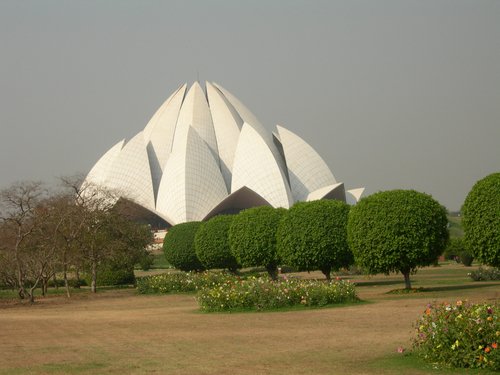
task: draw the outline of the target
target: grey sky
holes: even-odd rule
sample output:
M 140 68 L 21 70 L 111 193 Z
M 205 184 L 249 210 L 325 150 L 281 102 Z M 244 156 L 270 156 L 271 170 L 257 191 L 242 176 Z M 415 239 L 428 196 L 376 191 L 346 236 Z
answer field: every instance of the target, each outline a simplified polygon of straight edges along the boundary
M 315 148 L 331 168 L 337 180 L 345 182 L 348 188 L 366 186 L 368 193 L 397 188 L 411 188 L 429 193 L 450 209 L 459 209 L 467 193 L 477 179 L 500 169 L 500 1 L 421 0 L 269 1 L 33 1 L 0 1 L 0 189 L 18 180 L 50 180 L 55 176 L 86 173 L 104 152 L 122 138 L 129 138 L 142 129 L 158 107 L 180 84 L 199 79 L 217 82 L 237 96 L 271 131 L 277 123 L 297 133 Z

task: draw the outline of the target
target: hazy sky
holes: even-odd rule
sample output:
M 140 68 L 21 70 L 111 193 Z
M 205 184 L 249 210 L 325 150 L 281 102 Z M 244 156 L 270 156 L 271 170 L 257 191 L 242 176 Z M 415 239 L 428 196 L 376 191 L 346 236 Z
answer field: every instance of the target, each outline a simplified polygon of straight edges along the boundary
M 337 179 L 350 188 L 365 186 L 368 193 L 397 188 L 411 188 L 429 193 L 451 210 L 459 209 L 466 195 L 476 180 L 500 169 L 500 1 L 421 0 L 269 1 L 132 1 L 120 0 L 0 1 L 0 189 L 18 180 L 52 180 L 56 176 L 86 173 L 104 152 L 122 138 L 129 138 L 142 129 L 162 102 L 182 83 L 207 80 L 217 82 L 234 94 L 272 131 L 276 123 L 285 126 L 309 142 L 327 162 Z

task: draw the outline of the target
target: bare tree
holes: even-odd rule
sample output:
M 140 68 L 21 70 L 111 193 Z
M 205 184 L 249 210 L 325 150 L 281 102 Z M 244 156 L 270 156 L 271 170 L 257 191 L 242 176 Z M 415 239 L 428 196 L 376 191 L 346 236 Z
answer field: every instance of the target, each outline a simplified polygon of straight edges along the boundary
M 116 204 L 120 196 L 124 196 L 124 192 L 118 192 L 86 182 L 80 183 L 78 179 L 72 178 L 66 178 L 62 181 L 72 192 L 75 198 L 75 213 L 68 221 L 70 230 L 65 226 L 61 227 L 67 230 L 65 237 L 68 242 L 75 250 L 73 260 L 78 259 L 85 265 L 91 276 L 91 292 L 97 292 L 97 275 L 100 267 L 104 264 L 113 264 L 118 267 L 123 266 L 130 266 L 138 262 L 141 257 L 148 255 L 145 249 L 152 241 L 152 235 L 149 228 L 134 222 L 128 218 L 117 208 Z
M 27 292 L 25 288 L 26 277 L 25 266 L 23 262 L 23 251 L 26 247 L 24 246 L 29 238 L 33 235 L 41 221 L 35 219 L 35 211 L 38 204 L 45 195 L 45 190 L 40 182 L 21 182 L 13 185 L 9 188 L 0 191 L 0 218 L 2 221 L 3 233 L 9 240 L 6 247 L 4 244 L 3 253 L 9 255 L 6 257 L 12 260 L 15 271 L 16 286 L 18 290 L 19 297 L 23 299 L 27 296 Z
M 47 291 L 50 278 L 55 278 L 57 273 L 62 272 L 67 296 L 70 297 L 68 274 L 71 270 L 79 271 L 82 266 L 91 274 L 91 291 L 96 293 L 98 269 L 104 264 L 116 267 L 133 267 L 145 253 L 145 248 L 153 239 L 148 227 L 130 221 L 114 208 L 118 196 L 107 189 L 89 185 L 82 186 L 77 179 L 63 179 L 67 192 L 49 195 L 42 187 L 41 183 L 29 182 L 16 184 L 0 192 L 0 282 L 17 288 L 20 299 L 28 298 L 33 303 L 35 289 L 41 285 L 43 296 Z

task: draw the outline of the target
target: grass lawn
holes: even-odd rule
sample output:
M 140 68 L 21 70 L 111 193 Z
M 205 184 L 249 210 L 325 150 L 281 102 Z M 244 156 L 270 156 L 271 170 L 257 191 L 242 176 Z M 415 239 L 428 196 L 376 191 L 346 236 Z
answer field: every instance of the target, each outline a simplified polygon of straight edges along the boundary
M 428 302 L 466 299 L 477 302 L 498 300 L 500 296 L 500 282 L 473 282 L 466 274 L 475 268 L 452 263 L 446 263 L 438 267 L 431 267 L 420 270 L 411 277 L 415 288 L 422 288 L 420 293 L 390 295 L 389 291 L 404 287 L 402 275 L 349 276 L 358 286 L 358 294 L 366 303 L 346 305 L 342 307 L 308 310 L 293 310 L 262 313 L 211 314 L 200 313 L 193 295 L 137 295 L 134 289 L 105 290 L 96 295 L 77 293 L 69 300 L 61 296 L 52 296 L 42 299 L 32 306 L 17 303 L 5 298 L 0 300 L 0 374 L 267 374 L 437 374 L 446 373 L 489 374 L 485 372 L 448 370 L 427 364 L 411 353 L 411 340 L 414 334 L 413 324 L 420 315 Z M 305 274 L 300 277 L 321 277 L 320 273 Z M 399 346 L 406 348 L 405 354 L 396 353 Z

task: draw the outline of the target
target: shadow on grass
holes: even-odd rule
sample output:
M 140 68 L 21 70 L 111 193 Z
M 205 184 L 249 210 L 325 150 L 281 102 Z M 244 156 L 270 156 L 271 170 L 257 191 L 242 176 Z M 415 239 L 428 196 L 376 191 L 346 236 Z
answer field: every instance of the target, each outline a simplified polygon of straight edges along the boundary
M 351 281 L 355 283 L 356 287 L 373 286 L 382 286 L 389 285 L 404 284 L 404 280 L 391 280 L 371 281 L 364 281 L 358 282 L 354 280 L 350 279 Z
M 421 288 L 421 292 L 434 292 L 453 291 L 459 290 L 474 289 L 484 288 L 487 287 L 493 286 L 496 284 L 481 284 L 465 285 L 460 285 L 439 286 L 435 287 L 423 287 Z

